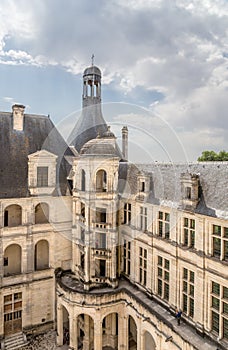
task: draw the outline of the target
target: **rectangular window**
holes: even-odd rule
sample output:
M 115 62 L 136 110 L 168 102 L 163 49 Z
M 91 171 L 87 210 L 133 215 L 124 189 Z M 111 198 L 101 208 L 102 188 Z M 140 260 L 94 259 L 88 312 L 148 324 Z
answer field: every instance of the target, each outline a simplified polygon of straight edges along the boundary
M 163 238 L 168 239 L 170 238 L 170 214 L 168 213 L 159 211 L 158 214 L 158 235 Z
M 141 207 L 140 208 L 140 230 L 144 231 L 147 230 L 147 208 Z
M 217 334 L 218 335 L 227 340 L 228 338 L 228 288 L 217 283 L 212 281 L 211 292 L 211 330 Z
M 228 228 L 217 225 L 213 225 L 212 228 L 212 255 L 217 258 L 221 260 L 228 260 Z
M 169 299 L 169 291 L 170 273 L 170 261 L 160 256 L 158 256 L 157 269 L 157 294 L 162 298 L 168 301 Z
M 139 282 L 144 285 L 146 286 L 147 280 L 147 250 L 141 247 L 140 246 L 139 253 Z
M 125 203 L 124 206 L 124 224 L 128 224 L 128 226 L 131 222 L 131 204 L 129 203 Z
M 184 231 L 182 242 L 184 246 L 187 246 L 191 248 L 194 248 L 195 244 L 195 221 L 194 219 L 186 218 L 185 216 L 184 220 L 184 224 L 183 233 Z
M 183 268 L 182 279 L 182 293 L 183 303 L 182 301 L 183 307 L 183 312 L 187 315 L 191 317 L 194 317 L 194 272 L 189 270 L 185 268 Z
M 131 271 L 130 269 L 131 263 L 131 242 L 124 240 L 123 251 L 123 268 L 124 272 L 126 275 L 130 275 Z
M 48 187 L 48 167 L 43 167 L 44 166 L 40 167 L 37 167 L 37 187 Z

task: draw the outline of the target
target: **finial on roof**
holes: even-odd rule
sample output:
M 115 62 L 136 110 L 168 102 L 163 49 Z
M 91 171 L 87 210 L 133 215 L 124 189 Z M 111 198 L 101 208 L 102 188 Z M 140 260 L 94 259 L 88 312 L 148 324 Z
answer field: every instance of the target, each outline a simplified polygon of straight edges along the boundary
M 93 67 L 94 63 L 94 56 L 95 58 L 94 54 L 92 54 L 91 59 L 91 64 Z

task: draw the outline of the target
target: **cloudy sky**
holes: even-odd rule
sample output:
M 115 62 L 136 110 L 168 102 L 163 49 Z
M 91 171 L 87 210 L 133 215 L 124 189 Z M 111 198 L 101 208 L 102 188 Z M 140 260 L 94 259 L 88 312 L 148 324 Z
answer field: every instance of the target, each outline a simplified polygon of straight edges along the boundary
M 101 68 L 103 74 L 102 97 L 106 106 L 104 115 L 119 137 L 118 131 L 123 123 L 129 126 L 132 151 L 137 144 L 138 152 L 131 151 L 130 157 L 140 160 L 161 160 L 178 161 L 183 160 L 194 161 L 204 149 L 228 150 L 228 0 L 64 0 L 0 0 L 0 110 L 9 111 L 14 102 L 25 104 L 27 113 L 50 114 L 55 124 L 64 129 L 68 121 L 78 117 L 73 112 L 81 109 L 81 97 L 82 73 L 85 67 L 90 65 L 92 52 L 95 56 L 95 64 Z M 146 149 L 148 157 L 142 158 Z

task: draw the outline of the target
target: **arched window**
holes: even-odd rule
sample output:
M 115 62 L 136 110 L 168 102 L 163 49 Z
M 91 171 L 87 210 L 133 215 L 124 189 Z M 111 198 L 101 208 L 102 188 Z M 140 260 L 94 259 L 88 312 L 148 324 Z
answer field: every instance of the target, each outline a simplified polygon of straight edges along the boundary
M 129 316 L 128 325 L 128 340 L 129 350 L 132 346 L 132 348 L 136 348 L 137 346 L 137 327 L 135 322 L 133 318 L 134 317 Z
M 39 224 L 48 223 L 49 221 L 49 208 L 48 204 L 44 203 L 39 203 L 35 208 L 35 224 Z
M 4 211 L 4 227 L 9 227 L 18 226 L 22 224 L 22 208 L 18 205 L 9 205 Z
M 35 270 L 41 270 L 49 268 L 49 245 L 48 241 L 44 240 L 41 240 L 36 244 L 35 249 Z
M 144 349 L 147 350 L 156 350 L 156 345 L 154 340 L 151 334 L 147 331 L 145 331 L 144 336 Z
M 96 191 L 101 192 L 106 192 L 107 190 L 107 174 L 105 170 L 102 169 L 100 170 L 96 173 Z
M 22 252 L 21 247 L 17 244 L 11 244 L 5 249 L 4 254 L 4 276 L 6 276 L 16 274 L 20 274 L 21 272 L 21 256 Z
M 85 191 L 85 183 L 86 181 L 85 176 L 85 172 L 82 168 L 81 173 L 81 191 Z

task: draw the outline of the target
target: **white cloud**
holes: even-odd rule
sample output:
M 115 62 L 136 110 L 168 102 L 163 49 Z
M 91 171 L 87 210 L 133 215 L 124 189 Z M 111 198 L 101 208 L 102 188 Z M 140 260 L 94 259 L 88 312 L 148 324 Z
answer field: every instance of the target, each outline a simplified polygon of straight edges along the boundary
M 96 2 L 69 0 L 63 9 L 63 2 L 59 0 L 35 0 L 31 2 L 24 0 L 2 0 L 0 7 L 0 64 L 44 66 L 59 65 L 72 74 L 79 75 L 90 61 L 91 54 L 95 52 L 95 63 L 103 68 L 103 84 L 110 84 L 123 95 L 130 96 L 139 86 L 147 95 L 147 105 L 157 114 L 168 120 L 171 125 L 178 130 L 182 130 L 187 139 L 198 137 L 196 142 L 188 142 L 188 147 L 195 147 L 195 151 L 207 145 L 208 135 L 215 135 L 211 137 L 216 147 L 228 148 L 226 134 L 228 129 L 227 116 L 227 63 L 228 51 L 227 42 L 228 2 L 224 0 L 172 0 L 114 0 L 110 1 L 100 0 Z M 162 93 L 165 97 L 155 104 L 149 98 L 149 91 L 152 95 L 156 91 Z M 214 131 L 208 133 L 204 130 Z

